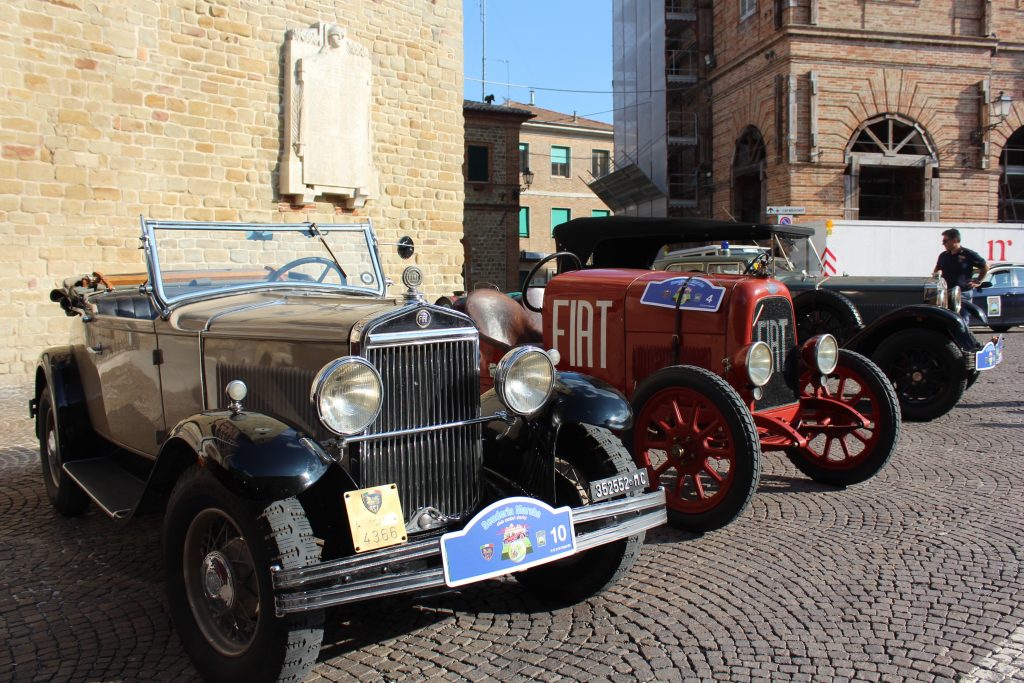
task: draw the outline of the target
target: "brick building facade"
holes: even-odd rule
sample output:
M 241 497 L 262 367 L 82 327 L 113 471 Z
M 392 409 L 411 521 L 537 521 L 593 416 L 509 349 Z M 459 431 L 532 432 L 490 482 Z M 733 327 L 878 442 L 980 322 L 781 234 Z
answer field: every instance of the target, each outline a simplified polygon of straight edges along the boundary
M 610 214 L 610 208 L 587 186 L 596 178 L 609 172 L 613 148 L 613 128 L 609 124 L 568 113 L 558 112 L 510 100 L 509 105 L 530 112 L 534 116 L 523 124 L 520 136 L 520 164 L 522 172 L 528 168 L 532 173 L 532 182 L 520 195 L 519 222 L 520 277 L 525 276 L 538 256 L 555 252 L 554 241 L 551 237 L 553 226 L 568 219 Z
M 1015 0 L 926 0 L 914 3 L 848 2 L 841 0 L 729 0 L 666 0 L 662 3 L 615 0 L 617 105 L 616 162 L 638 165 L 664 195 L 641 209 L 658 213 L 692 213 L 760 221 L 767 205 L 803 205 L 809 219 L 856 219 L 969 221 L 1024 220 L 1021 209 L 1024 133 L 1024 6 Z M 675 174 L 692 180 L 682 195 L 668 180 Z M 661 92 L 644 101 L 634 93 L 646 85 Z M 679 135 L 680 120 L 691 134 Z
M 373 221 L 384 243 L 410 233 L 417 241 L 415 261 L 424 271 L 429 292 L 440 293 L 462 288 L 463 136 L 462 99 L 462 5 L 458 0 L 320 0 L 285 4 L 216 0 L 103 2 L 11 0 L 0 20 L 0 245 L 0 333 L 7 342 L 0 351 L 0 385 L 26 382 L 41 348 L 66 342 L 75 327 L 48 298 L 49 289 L 61 279 L 93 271 L 140 271 L 139 214 L 152 218 L 245 221 Z M 282 52 L 286 31 L 320 22 L 336 23 L 369 51 L 372 64 L 371 143 L 378 174 L 376 198 L 354 212 L 328 200 L 295 206 L 277 192 L 282 133 Z M 403 265 L 392 249 L 383 248 L 386 271 L 395 278 Z
M 518 288 L 518 241 L 516 227 L 520 203 L 520 158 L 518 152 L 521 125 L 533 115 L 521 108 L 466 101 L 464 107 L 466 152 L 463 174 L 466 182 L 465 189 L 464 242 L 466 249 L 465 281 L 467 291 L 479 287 L 494 287 L 501 291 Z

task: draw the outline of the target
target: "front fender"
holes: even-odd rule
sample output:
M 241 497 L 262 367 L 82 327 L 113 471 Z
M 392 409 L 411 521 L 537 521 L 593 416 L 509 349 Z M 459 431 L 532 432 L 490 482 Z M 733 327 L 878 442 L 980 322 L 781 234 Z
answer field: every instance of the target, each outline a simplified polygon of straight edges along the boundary
M 964 353 L 974 353 L 980 346 L 977 340 L 959 315 L 948 309 L 928 304 L 916 304 L 897 309 L 886 314 L 877 319 L 844 343 L 843 347 L 866 355 L 871 356 L 881 342 L 896 332 L 913 328 L 921 328 L 930 329 L 942 334 L 953 341 Z
M 961 304 L 961 308 L 966 310 L 983 325 L 988 325 L 989 323 L 987 316 L 987 312 L 981 307 L 976 304 L 972 301 L 963 300 Z
M 173 458 L 172 452 L 186 445 L 198 456 L 200 465 L 206 467 L 231 491 L 245 498 L 275 500 L 296 495 L 313 485 L 329 468 L 333 461 L 315 441 L 275 418 L 255 412 L 233 414 L 229 411 L 215 411 L 195 415 L 179 422 L 171 432 L 161 452 L 157 465 L 164 457 Z
M 516 416 L 509 422 L 495 420 L 485 425 L 483 431 L 484 463 L 488 469 L 504 478 L 504 495 L 527 493 L 549 502 L 553 501 L 554 491 L 553 468 L 559 429 L 569 424 L 586 424 L 614 430 L 624 430 L 632 426 L 632 410 L 627 400 L 611 385 L 590 376 L 572 372 L 557 372 L 552 398 L 541 412 L 530 418 Z M 509 412 L 492 388 L 481 396 L 481 411 L 483 415 Z

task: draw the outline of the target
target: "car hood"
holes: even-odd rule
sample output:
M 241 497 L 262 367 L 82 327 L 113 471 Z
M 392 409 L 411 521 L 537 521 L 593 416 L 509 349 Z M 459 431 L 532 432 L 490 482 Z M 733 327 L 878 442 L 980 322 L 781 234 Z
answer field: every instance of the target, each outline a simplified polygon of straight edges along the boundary
M 835 276 L 824 278 L 817 276 L 807 276 L 797 273 L 782 271 L 777 271 L 776 278 L 784 282 L 791 291 L 801 291 L 819 288 L 841 291 L 845 290 L 864 291 L 922 291 L 925 285 L 930 282 L 934 282 L 933 278 L 922 277 L 856 276 Z
M 398 305 L 397 300 L 374 298 L 337 294 L 322 294 L 263 292 L 228 296 L 184 305 L 175 309 L 170 316 L 170 325 L 184 332 L 201 332 L 212 337 L 227 337 L 273 339 L 296 341 L 326 341 L 347 340 L 352 327 L 360 320 L 379 311 L 391 309 Z

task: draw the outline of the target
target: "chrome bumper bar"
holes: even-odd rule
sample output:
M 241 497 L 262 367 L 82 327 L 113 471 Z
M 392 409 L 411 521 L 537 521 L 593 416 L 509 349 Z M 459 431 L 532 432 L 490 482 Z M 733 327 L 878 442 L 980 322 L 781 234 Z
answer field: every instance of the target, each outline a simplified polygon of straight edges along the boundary
M 389 548 L 290 570 L 283 570 L 276 566 L 271 568 L 275 594 L 275 613 L 279 616 L 397 594 L 440 588 L 446 586 L 441 562 L 441 542 L 439 536 Z M 573 509 L 574 527 L 598 522 L 606 523 L 595 529 L 576 532 L 576 545 L 579 552 L 625 538 L 666 523 L 665 493 L 660 489 L 632 497 L 602 502 Z M 412 568 L 397 566 L 426 560 L 429 566 Z

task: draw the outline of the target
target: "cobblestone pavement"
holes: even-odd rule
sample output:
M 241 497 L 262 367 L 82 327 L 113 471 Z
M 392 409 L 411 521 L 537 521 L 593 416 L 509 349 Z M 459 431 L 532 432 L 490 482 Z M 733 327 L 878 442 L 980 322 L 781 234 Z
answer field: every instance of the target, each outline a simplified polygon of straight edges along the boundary
M 1024 528 L 1024 331 L 1009 333 L 1005 364 L 982 377 L 954 411 L 933 423 L 905 425 L 903 440 L 892 462 L 876 479 L 846 490 L 831 490 L 810 482 L 778 455 L 768 456 L 760 488 L 749 510 L 727 529 L 697 538 L 665 528 L 651 533 L 633 572 L 608 594 L 571 608 L 551 610 L 509 580 L 494 581 L 459 592 L 422 599 L 397 599 L 327 613 L 330 625 L 313 679 L 344 680 L 774 680 L 1024 680 L 1024 602 L 1021 540 Z M 0 391 L 0 565 L 4 584 L 0 594 L 0 680 L 194 680 L 195 674 L 170 624 L 163 594 L 158 517 L 119 526 L 94 510 L 80 519 L 60 519 L 47 504 L 27 407 L 28 388 Z

